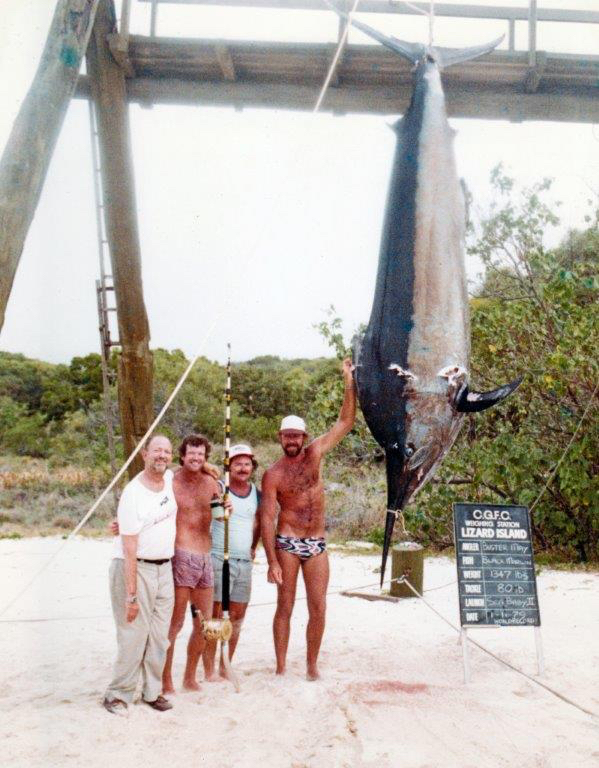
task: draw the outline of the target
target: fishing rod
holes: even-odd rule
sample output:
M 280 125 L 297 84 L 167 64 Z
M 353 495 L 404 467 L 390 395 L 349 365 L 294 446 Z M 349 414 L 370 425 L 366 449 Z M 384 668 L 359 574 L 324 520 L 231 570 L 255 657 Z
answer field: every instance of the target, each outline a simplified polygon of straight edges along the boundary
M 224 620 L 229 622 L 230 592 L 229 538 L 229 514 L 228 503 L 230 496 L 230 445 L 231 423 L 231 344 L 227 344 L 228 352 L 226 374 L 225 400 L 224 451 L 223 467 L 224 471 L 224 492 L 223 496 L 224 518 L 224 547 L 222 577 L 222 607 Z M 223 646 L 222 653 L 226 650 Z
M 224 477 L 224 490 L 222 499 L 224 532 L 224 545 L 222 575 L 222 593 L 221 597 L 222 613 L 222 618 L 203 621 L 202 628 L 206 639 L 216 642 L 220 641 L 220 657 L 225 668 L 227 677 L 232 683 L 237 691 L 241 690 L 240 685 L 237 677 L 230 664 L 228 644 L 231 637 L 233 628 L 229 617 L 230 601 L 229 529 L 229 514 L 228 504 L 230 496 L 230 446 L 231 424 L 231 344 L 227 343 L 228 353 L 226 369 L 224 442 L 224 457 L 223 461 Z M 195 621 L 197 615 L 194 611 L 195 606 L 192 606 L 192 615 Z

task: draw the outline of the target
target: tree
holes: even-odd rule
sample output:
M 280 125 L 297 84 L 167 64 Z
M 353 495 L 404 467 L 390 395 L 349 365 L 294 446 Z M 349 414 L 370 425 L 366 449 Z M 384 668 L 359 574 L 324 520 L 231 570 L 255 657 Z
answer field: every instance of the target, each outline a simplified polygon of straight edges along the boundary
M 425 534 L 449 543 L 447 510 L 449 502 L 468 495 L 472 500 L 533 505 L 552 474 L 592 397 L 596 385 L 599 320 L 595 274 L 599 242 L 596 216 L 587 232 L 570 234 L 559 248 L 548 251 L 543 244 L 547 229 L 559 221 L 552 208 L 544 201 L 551 184 L 547 179 L 519 193 L 500 167 L 491 176 L 497 199 L 487 217 L 479 224 L 469 250 L 483 260 L 487 277 L 472 301 L 472 378 L 477 389 L 491 388 L 518 375 L 524 375 L 523 385 L 506 403 L 481 415 L 470 417 L 468 425 L 440 469 L 438 484 L 429 485 L 416 500 L 409 513 L 415 525 L 422 525 Z M 587 420 L 532 513 L 533 529 L 538 547 L 561 550 L 584 561 L 597 558 L 599 529 L 598 436 L 596 405 L 592 405 Z

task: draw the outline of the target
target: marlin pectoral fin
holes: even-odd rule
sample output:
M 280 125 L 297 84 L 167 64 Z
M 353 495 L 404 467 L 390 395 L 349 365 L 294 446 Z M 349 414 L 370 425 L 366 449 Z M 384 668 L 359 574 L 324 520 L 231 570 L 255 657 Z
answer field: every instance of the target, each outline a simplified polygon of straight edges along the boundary
M 485 45 L 457 49 L 455 48 L 434 47 L 438 64 L 440 68 L 445 68 L 454 64 L 462 63 L 479 57 L 492 51 L 501 43 L 505 36 L 503 35 Z
M 410 371 L 401 367 L 401 366 L 395 363 L 393 363 L 388 366 L 388 370 L 394 371 L 401 378 L 406 380 L 417 381 L 418 377 Z
M 381 568 L 381 574 L 380 585 L 382 589 L 383 584 L 388 554 L 396 518 L 395 512 L 387 510 L 384 538 Z
M 482 393 L 474 392 L 469 391 L 467 385 L 461 389 L 456 399 L 455 409 L 460 412 L 464 413 L 479 412 L 487 409 L 502 401 L 512 393 L 521 383 L 523 377 L 519 377 L 510 383 L 494 390 Z

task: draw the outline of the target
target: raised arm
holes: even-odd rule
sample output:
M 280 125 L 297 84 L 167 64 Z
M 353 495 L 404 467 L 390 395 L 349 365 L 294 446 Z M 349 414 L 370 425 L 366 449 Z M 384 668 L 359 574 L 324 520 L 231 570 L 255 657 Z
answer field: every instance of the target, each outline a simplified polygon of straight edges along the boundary
M 270 470 L 267 470 L 262 478 L 261 497 L 258 513 L 260 520 L 262 542 L 264 547 L 268 563 L 268 581 L 280 584 L 282 583 L 282 572 L 276 556 L 275 541 L 276 511 L 277 513 L 277 495 L 276 482 Z
M 336 446 L 351 430 L 355 422 L 356 408 L 356 391 L 352 373 L 353 367 L 350 359 L 345 359 L 343 362 L 342 372 L 345 385 L 344 398 L 338 419 L 329 431 L 314 440 L 310 446 L 311 450 L 315 450 L 322 454 L 326 453 Z

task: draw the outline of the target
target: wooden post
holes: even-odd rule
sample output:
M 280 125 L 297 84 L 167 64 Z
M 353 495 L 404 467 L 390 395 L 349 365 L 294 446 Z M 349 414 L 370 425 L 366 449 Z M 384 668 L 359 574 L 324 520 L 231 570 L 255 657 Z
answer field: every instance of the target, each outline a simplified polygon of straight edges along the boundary
M 82 58 L 86 50 L 99 0 L 58 0 L 38 69 L 16 119 L 0 163 L 0 331 L 3 326 L 6 308 L 28 231 L 36 209 L 54 149 L 68 105 L 75 88 Z
M 149 327 L 143 296 L 140 247 L 136 211 L 136 203 L 125 80 L 123 71 L 111 55 L 107 37 L 117 29 L 113 0 L 100 0 L 95 23 L 88 49 L 87 64 L 96 111 L 102 178 L 106 232 L 110 250 L 121 350 L 118 373 L 119 406 L 125 455 L 129 455 L 139 440 L 146 432 L 153 419 L 153 377 Z M 143 466 L 140 456 L 130 465 L 129 474 L 133 477 Z
M 407 578 L 415 589 L 422 595 L 423 583 L 424 551 L 422 546 L 413 542 L 403 542 L 396 545 L 392 548 L 392 580 L 390 588 L 390 594 L 396 597 L 407 598 L 417 597 L 409 588 L 408 586 L 400 582 L 392 581 L 405 574 Z

